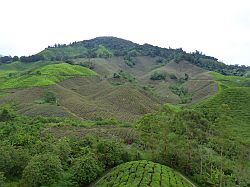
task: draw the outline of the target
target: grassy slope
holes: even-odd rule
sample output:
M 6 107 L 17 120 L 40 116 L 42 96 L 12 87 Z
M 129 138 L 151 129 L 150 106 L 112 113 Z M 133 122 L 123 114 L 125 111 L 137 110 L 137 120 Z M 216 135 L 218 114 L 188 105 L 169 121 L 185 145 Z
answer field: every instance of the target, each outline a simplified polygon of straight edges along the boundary
M 166 166 L 160 164 L 154 163 L 150 161 L 143 160 L 141 161 L 134 161 L 119 165 L 110 172 L 100 179 L 95 186 L 99 187 L 114 186 L 152 186 L 157 187 L 164 186 L 183 187 L 187 187 L 194 186 L 172 169 Z
M 13 88 L 25 87 L 40 86 L 50 85 L 75 76 L 88 76 L 95 75 L 97 74 L 93 71 L 87 68 L 79 66 L 75 66 L 65 63 L 62 63 L 58 64 L 52 64 L 48 65 L 38 68 L 34 69 L 29 73 L 22 74 L 12 77 L 10 77 L 0 80 L 1 86 L 0 84 L 0 89 Z M 37 74 L 37 72 L 39 72 L 42 74 Z
M 94 64 L 94 70 L 100 77 L 94 76 L 71 78 L 73 74 L 78 76 L 79 71 L 76 72 L 77 68 L 83 69 L 83 67 L 66 64 L 54 64 L 38 68 L 28 69 L 29 67 L 23 70 L 32 70 L 30 74 L 17 77 L 8 78 L 8 80 L 4 80 L 4 84 L 0 85 L 0 88 L 13 88 L 17 87 L 50 85 L 43 87 L 31 87 L 23 89 L 17 89 L 13 90 L 9 94 L 7 89 L 3 90 L 0 99 L 0 104 L 16 101 L 18 112 L 25 115 L 66 116 L 77 116 L 84 119 L 94 119 L 99 117 L 108 118 L 113 118 L 126 121 L 133 121 L 147 113 L 153 112 L 158 109 L 159 104 L 164 102 L 177 103 L 179 102 L 178 96 L 174 94 L 170 91 L 169 86 L 175 81 L 170 79 L 163 81 L 154 81 L 150 80 L 150 76 L 156 69 L 172 72 L 179 77 L 185 73 L 190 74 L 190 80 L 196 76 L 204 73 L 205 71 L 193 65 L 186 62 L 175 63 L 171 62 L 166 65 L 159 66 L 156 62 L 156 58 L 141 56 L 133 59 L 136 63 L 133 69 L 127 65 L 122 57 L 114 57 L 106 59 L 100 58 L 88 59 L 82 58 L 74 59 L 75 64 L 89 62 Z M 50 106 L 43 104 L 39 104 L 35 101 L 42 99 L 48 90 L 56 94 L 60 106 Z M 113 79 L 113 74 L 121 70 L 127 75 L 137 78 L 133 83 L 123 79 L 119 80 Z M 202 91 L 203 94 L 197 94 L 196 101 L 211 94 L 210 92 Z M 197 85 L 195 89 L 201 88 L 209 82 L 206 80 Z M 40 71 L 42 75 L 33 75 L 31 74 Z M 149 90 L 144 89 L 143 86 L 146 86 Z M 17 70 L 21 70 L 19 64 Z M 200 78 L 195 82 L 200 82 Z M 42 64 L 40 61 L 37 66 Z
M 28 71 L 33 69 L 38 68 L 42 66 L 46 65 L 50 63 L 50 64 L 53 62 L 46 62 L 48 61 L 42 62 L 40 61 L 32 63 L 23 63 L 19 61 L 14 62 L 9 64 L 4 64 L 0 65 L 0 78 L 2 78 L 8 76 L 9 73 L 18 73 Z
M 56 48 L 48 48 L 40 52 L 39 54 L 44 56 L 46 59 L 51 60 L 49 59 L 54 58 L 58 56 L 68 56 L 73 57 L 83 55 L 87 53 L 87 49 L 85 47 L 81 46 L 76 47 L 66 46 L 68 47 Z
M 220 113 L 222 104 L 226 104 L 228 106 L 227 113 L 228 116 L 232 117 L 232 125 L 227 129 L 233 132 L 235 136 L 239 138 L 245 142 L 250 142 L 250 113 L 249 115 L 250 107 L 250 88 L 249 86 L 250 82 L 249 78 L 230 76 L 224 76 L 213 72 L 211 74 L 219 84 L 219 90 L 217 94 L 203 101 L 195 106 L 197 108 L 208 108 L 212 111 Z

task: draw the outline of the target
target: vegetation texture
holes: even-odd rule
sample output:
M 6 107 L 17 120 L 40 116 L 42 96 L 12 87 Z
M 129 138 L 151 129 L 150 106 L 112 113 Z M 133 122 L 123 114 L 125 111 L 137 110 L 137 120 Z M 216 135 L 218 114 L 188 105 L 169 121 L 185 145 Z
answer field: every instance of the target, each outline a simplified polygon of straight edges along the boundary
M 181 49 L 162 48 L 147 44 L 141 45 L 125 40 L 113 37 L 100 37 L 80 42 L 74 42 L 68 45 L 57 44 L 49 47 L 39 53 L 30 56 L 14 57 L 4 56 L 0 58 L 0 186 L 15 187 L 32 187 L 49 186 L 53 187 L 104 186 L 176 186 L 227 187 L 250 187 L 250 88 L 249 67 L 234 65 L 227 66 L 215 58 L 205 55 L 200 52 L 187 53 Z
M 167 187 L 171 186 L 174 187 L 189 187 L 193 186 L 185 179 L 172 169 L 166 166 L 155 163 L 150 161 L 143 160 L 141 161 L 134 161 L 122 164 L 116 167 L 110 172 L 103 177 L 98 182 L 95 186 L 100 187 L 123 186 L 137 187 L 143 186 L 147 186 L 158 187 L 162 186 Z

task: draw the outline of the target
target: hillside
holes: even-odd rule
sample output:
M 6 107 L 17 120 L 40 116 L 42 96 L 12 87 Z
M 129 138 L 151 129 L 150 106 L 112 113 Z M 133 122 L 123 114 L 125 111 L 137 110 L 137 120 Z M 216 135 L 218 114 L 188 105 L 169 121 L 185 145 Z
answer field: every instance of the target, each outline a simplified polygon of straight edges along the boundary
M 77 66 L 73 66 L 66 63 L 62 63 L 58 64 L 53 64 L 42 66 L 43 67 L 33 69 L 29 71 L 23 73 L 15 71 L 15 70 L 12 72 L 7 70 L 8 73 L 12 73 L 8 77 L 6 76 L 1 79 L 0 85 L 0 89 L 12 88 L 27 87 L 42 86 L 54 84 L 63 81 L 63 80 L 77 76 L 87 76 L 96 75 L 96 73 L 84 67 Z M 16 74 L 12 74 L 15 72 L 16 72 Z
M 17 109 L 21 114 L 34 115 L 68 116 L 86 119 L 94 119 L 99 117 L 106 118 L 113 118 L 128 121 L 133 121 L 144 114 L 156 111 L 160 104 L 165 102 L 176 103 L 194 103 L 210 95 L 216 94 L 217 86 L 211 76 L 204 70 L 184 61 L 177 63 L 173 61 L 161 66 L 157 65 L 156 58 L 144 56 L 134 58 L 136 65 L 132 68 L 128 66 L 123 58 L 119 57 L 112 57 L 108 59 L 97 58 L 87 59 L 82 58 L 76 59 L 70 64 L 63 63 L 47 65 L 47 62 L 38 62 L 33 65 L 41 67 L 31 69 L 30 64 L 22 69 L 18 67 L 23 63 L 15 63 L 11 66 L 4 65 L 5 74 L 0 80 L 2 83 L 0 87 L 2 93 L 6 94 L 9 96 L 0 98 L 0 103 L 16 102 Z M 40 102 L 44 97 L 48 91 L 53 92 L 58 100 L 57 105 L 52 106 L 47 103 Z M 151 75 L 159 71 L 169 75 L 163 80 L 152 80 Z M 173 85 L 178 87 L 178 89 L 185 89 L 185 95 L 179 95 L 170 90 Z M 189 79 L 181 83 L 178 83 L 185 74 L 189 74 Z M 92 64 L 92 71 L 82 66 L 87 62 Z M 195 87 L 187 86 L 194 81 L 199 82 Z M 190 98 L 189 101 L 185 101 L 186 94 Z M 10 72 L 14 74 L 10 78 L 9 74 Z M 86 76 L 98 74 L 96 76 L 86 77 Z M 174 75 L 174 79 L 169 76 Z M 117 77 L 113 76 L 117 73 Z M 84 76 L 87 78 L 80 78 Z M 5 88 L 12 88 L 11 90 Z M 51 106 L 53 110 L 49 109 Z
M 250 185 L 249 173 L 250 163 L 250 133 L 250 88 L 249 67 L 226 65 L 214 58 L 197 51 L 193 53 L 187 53 L 181 49 L 162 48 L 148 44 L 141 45 L 125 40 L 113 37 L 99 37 L 94 39 L 68 44 L 58 44 L 50 46 L 39 53 L 30 56 L 14 57 L 5 56 L 0 59 L 0 186 L 24 187 L 35 186 L 56 186 L 69 187 L 92 186 L 172 186 L 184 187 L 191 186 L 213 187 L 217 186 L 226 187 L 246 187 Z
M 250 116 L 249 112 L 250 106 L 250 79 L 241 77 L 225 76 L 215 73 L 210 73 L 219 84 L 219 90 L 217 94 L 199 103 L 195 107 L 200 110 L 209 111 L 208 115 L 212 117 L 223 115 L 230 117 L 230 126 L 224 127 L 222 128 L 229 130 L 233 133 L 235 137 L 239 138 L 241 141 L 249 143 L 250 141 L 249 136 L 250 128 L 249 123 L 250 125 Z

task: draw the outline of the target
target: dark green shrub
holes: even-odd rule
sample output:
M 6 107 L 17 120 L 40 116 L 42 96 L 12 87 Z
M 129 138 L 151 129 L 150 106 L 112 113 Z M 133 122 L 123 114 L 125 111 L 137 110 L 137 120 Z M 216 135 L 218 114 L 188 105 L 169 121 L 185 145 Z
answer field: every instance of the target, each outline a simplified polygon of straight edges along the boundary
M 0 172 L 0 187 L 4 187 L 4 183 L 5 179 L 4 174 L 3 172 Z
M 50 185 L 54 183 L 59 180 L 62 175 L 63 169 L 62 171 L 62 166 L 60 160 L 57 156 L 50 154 L 44 154 L 42 155 L 37 155 L 32 158 L 26 167 L 23 172 L 22 181 L 22 183 L 26 186 L 37 186 Z
M 110 141 L 103 141 L 97 144 L 97 152 L 99 159 L 106 167 L 106 168 L 110 168 L 115 166 L 123 162 L 128 160 L 128 156 L 127 153 L 120 144 Z
M 18 149 L 11 146 L 1 146 L 0 149 L 0 171 L 4 172 L 6 177 L 17 177 L 21 176 L 23 170 L 26 166 L 29 160 L 30 156 L 27 150 L 21 149 L 20 148 Z
M 128 66 L 132 68 L 134 66 L 135 66 L 136 63 L 134 61 L 130 60 L 125 60 L 125 62 Z
M 150 77 L 151 80 L 165 80 L 166 78 L 166 73 L 161 71 L 155 71 Z
M 57 101 L 57 99 L 54 93 L 52 92 L 47 92 L 46 94 L 45 92 L 44 101 L 47 103 L 55 104 Z
M 85 186 L 91 183 L 92 182 L 102 173 L 103 169 L 98 160 L 96 159 L 95 159 L 94 155 L 90 154 L 88 155 L 76 158 L 73 162 L 71 169 L 70 168 L 72 175 L 72 180 L 76 182 L 79 186 Z
M 114 73 L 113 76 L 113 78 L 120 78 L 121 77 L 118 73 Z
M 0 114 L 0 123 L 2 121 L 3 122 L 8 121 L 12 119 L 12 115 L 11 114 L 7 109 L 3 109 Z

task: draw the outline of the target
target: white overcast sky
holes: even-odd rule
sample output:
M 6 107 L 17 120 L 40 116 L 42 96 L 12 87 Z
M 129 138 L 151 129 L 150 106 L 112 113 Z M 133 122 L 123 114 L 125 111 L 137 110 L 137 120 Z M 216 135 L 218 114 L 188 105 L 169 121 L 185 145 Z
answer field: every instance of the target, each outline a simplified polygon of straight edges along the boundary
M 79 41 L 93 38 L 99 36 L 114 36 L 124 38 L 140 44 L 147 43 L 163 47 L 182 48 L 188 52 L 198 50 L 208 55 L 213 56 L 228 64 L 239 64 L 250 65 L 250 0 L 0 0 L 0 54 L 5 55 L 29 55 L 34 54 L 42 50 L 49 45 L 57 43 L 69 43 L 75 41 Z

